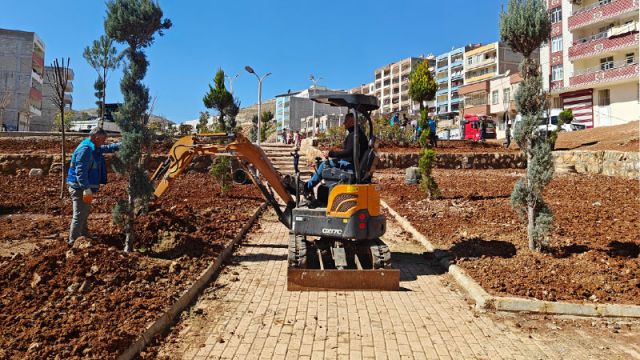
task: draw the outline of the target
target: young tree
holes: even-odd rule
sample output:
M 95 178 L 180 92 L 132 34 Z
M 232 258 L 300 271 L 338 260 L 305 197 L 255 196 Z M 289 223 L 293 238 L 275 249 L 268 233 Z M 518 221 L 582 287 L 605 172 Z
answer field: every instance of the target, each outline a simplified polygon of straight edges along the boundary
M 98 109 L 98 114 L 101 118 L 101 122 L 100 126 L 104 126 L 103 125 L 102 123 L 104 114 L 103 107 L 104 102 L 103 102 L 105 86 L 105 82 L 100 74 L 94 83 L 94 90 L 95 90 L 94 94 L 97 100 L 96 100 L 95 104 L 97 105 Z
M 209 131 L 208 124 L 208 120 L 210 116 L 208 112 L 206 111 L 200 113 L 199 121 L 197 127 L 197 132 L 200 133 L 205 133 Z
M 73 112 L 69 111 L 65 111 L 63 116 L 62 113 L 57 113 L 54 117 L 52 129 L 52 131 L 58 132 L 62 132 L 64 127 L 64 131 L 70 131 L 71 126 L 71 122 L 70 120 L 73 116 Z M 66 119 L 63 124 L 62 118 Z
M 435 97 L 437 85 L 429 68 L 429 61 L 421 61 L 411 72 L 409 76 L 409 86 L 408 93 L 412 100 L 418 102 L 420 107 L 421 113 L 424 108 L 424 103 L 433 100 Z
M 128 45 L 125 53 L 128 59 L 121 83 L 124 102 L 116 116 L 116 121 L 122 132 L 122 143 L 118 155 L 113 158 L 112 163 L 117 172 L 128 175 L 128 200 L 119 202 L 113 209 L 113 221 L 123 227 L 126 235 L 124 251 L 128 252 L 132 250 L 135 233 L 134 225 L 135 219 L 134 207 L 145 210 L 152 193 L 152 186 L 141 162 L 142 158 L 141 146 L 146 142 L 150 135 L 144 123 L 147 116 L 146 111 L 149 105 L 149 89 L 141 83 L 147 71 L 148 62 L 143 50 L 153 43 L 155 34 L 163 35 L 163 30 L 171 28 L 172 24 L 169 19 L 163 19 L 163 12 L 157 3 L 152 0 L 108 0 L 107 5 L 107 16 L 105 20 L 105 30 L 108 37 Z
M 424 105 L 425 102 L 433 100 L 435 96 L 437 85 L 429 69 L 429 65 L 428 61 L 423 61 L 416 66 L 411 72 L 409 76 L 409 96 L 415 101 L 419 102 L 420 110 L 420 127 L 422 130 L 419 141 L 423 148 L 423 152 L 419 161 L 419 166 L 421 174 L 421 189 L 426 193 L 429 198 L 437 198 L 441 195 L 438 186 L 432 175 L 432 170 L 435 163 L 436 154 L 434 150 L 429 148 L 428 139 L 430 129 L 427 123 L 428 112 Z
M 261 142 L 263 142 L 276 131 L 276 125 L 274 119 L 274 115 L 269 111 L 263 111 L 260 119 L 261 123 L 260 130 L 260 138 Z M 257 140 L 257 132 L 258 116 L 254 115 L 252 118 L 252 122 L 253 126 L 250 130 L 249 136 L 251 141 L 254 142 Z
M 64 57 L 61 60 L 55 59 L 52 65 L 53 71 L 45 73 L 52 90 L 52 95 L 50 100 L 58 109 L 60 118 L 61 140 L 61 159 L 62 163 L 61 182 L 61 187 L 60 198 L 64 198 L 66 183 L 66 149 L 65 142 L 66 142 L 65 129 L 66 125 L 65 120 L 65 106 L 66 108 L 65 96 L 67 91 L 70 74 L 69 64 L 71 59 L 67 58 L 66 64 Z
M 515 95 L 516 106 L 523 119 L 514 130 L 514 137 L 519 146 L 526 153 L 528 162 L 526 175 L 519 179 L 511 196 L 511 204 L 522 217 L 526 217 L 528 221 L 527 231 L 529 248 L 533 250 L 540 250 L 544 244 L 544 238 L 552 226 L 553 218 L 551 211 L 543 199 L 543 189 L 552 179 L 554 170 L 550 144 L 546 141 L 544 132 L 536 131 L 538 120 L 543 114 L 547 97 L 542 88 L 542 79 L 537 61 L 530 55 L 550 38 L 551 26 L 550 19 L 542 0 L 509 0 L 507 13 L 502 13 L 500 19 L 500 27 L 501 39 L 515 51 L 523 55 L 524 59 L 520 65 L 520 73 L 523 79 Z
M 88 46 L 84 49 L 83 56 L 86 60 L 94 69 L 98 74 L 98 78 L 94 84 L 95 93 L 99 100 L 96 104 L 99 106 L 99 113 L 101 120 L 101 128 L 104 120 L 106 97 L 106 87 L 109 71 L 114 70 L 118 67 L 123 55 L 117 53 L 117 49 L 113 45 L 113 38 L 103 35 L 98 40 L 94 40 L 91 46 Z
M 218 124 L 215 130 L 223 132 L 229 130 L 225 121 L 225 115 L 227 115 L 227 111 L 232 110 L 235 102 L 231 93 L 225 89 L 225 78 L 224 71 L 220 68 L 216 73 L 214 80 L 214 86 L 209 84 L 209 91 L 203 96 L 203 102 L 206 108 L 217 110 L 219 114 L 218 119 Z

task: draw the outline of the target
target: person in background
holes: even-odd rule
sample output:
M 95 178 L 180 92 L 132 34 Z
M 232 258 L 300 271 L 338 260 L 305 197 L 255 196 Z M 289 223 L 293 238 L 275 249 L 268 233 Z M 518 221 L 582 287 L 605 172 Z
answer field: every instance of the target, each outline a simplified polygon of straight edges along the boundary
M 281 139 L 282 143 L 286 144 L 287 143 L 286 139 L 287 135 L 287 129 L 283 129 L 282 137 Z
M 406 113 L 403 113 L 403 119 L 402 117 L 401 127 L 403 128 L 407 127 L 407 126 L 409 123 L 409 119 L 407 117 Z
M 390 126 L 392 126 L 392 127 L 398 124 L 399 120 L 399 117 L 397 112 L 395 113 L 394 113 L 390 120 Z
M 508 115 L 505 114 L 505 119 L 504 117 L 505 125 L 505 139 L 503 144 L 506 149 L 508 149 L 510 145 L 511 141 L 511 124 L 509 120 Z
M 291 131 L 287 131 L 285 140 L 286 144 L 292 144 L 292 133 Z
M 104 145 L 107 138 L 107 134 L 102 128 L 94 127 L 90 132 L 90 136 L 82 141 L 75 150 L 72 155 L 67 177 L 67 182 L 72 200 L 73 204 L 73 212 L 68 241 L 68 245 L 73 245 L 76 239 L 81 236 L 92 237 L 88 230 L 88 226 L 87 222 L 94 194 L 98 192 L 100 185 L 107 183 L 107 172 L 106 163 L 103 154 L 117 151 L 120 147 L 120 143 Z
M 431 146 L 433 147 L 437 147 L 437 134 L 436 136 L 437 125 L 435 119 L 431 118 L 429 118 L 427 123 L 429 127 L 429 141 Z
M 298 129 L 293 136 L 293 142 L 296 148 L 300 150 L 302 137 L 299 131 Z

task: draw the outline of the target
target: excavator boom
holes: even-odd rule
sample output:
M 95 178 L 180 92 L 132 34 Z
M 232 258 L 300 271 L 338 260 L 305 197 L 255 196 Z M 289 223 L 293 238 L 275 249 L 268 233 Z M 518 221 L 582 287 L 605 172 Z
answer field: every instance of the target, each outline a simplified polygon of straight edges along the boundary
M 156 169 L 151 178 L 152 182 L 157 182 L 154 193 L 155 197 L 160 197 L 169 187 L 176 177 L 183 173 L 194 158 L 201 155 L 234 156 L 238 158 L 253 182 L 259 188 L 266 199 L 272 206 L 285 226 L 291 228 L 290 210 L 296 205 L 282 181 L 281 177 L 262 149 L 252 143 L 241 134 L 209 133 L 185 136 L 177 140 L 172 147 L 166 160 Z M 287 206 L 283 212 L 271 189 L 273 189 L 280 199 Z M 264 178 L 264 183 L 260 177 Z M 258 173 L 254 172 L 254 168 Z

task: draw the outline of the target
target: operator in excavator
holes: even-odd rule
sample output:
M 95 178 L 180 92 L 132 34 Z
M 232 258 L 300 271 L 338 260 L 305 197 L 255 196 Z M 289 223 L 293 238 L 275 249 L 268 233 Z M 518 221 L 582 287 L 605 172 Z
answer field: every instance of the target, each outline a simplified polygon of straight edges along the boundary
M 354 170 L 353 160 L 355 131 L 358 131 L 358 149 L 359 154 L 363 154 L 368 149 L 368 141 L 364 132 L 360 126 L 355 126 L 355 118 L 353 113 L 347 113 L 344 119 L 344 126 L 348 133 L 343 144 L 343 150 L 339 151 L 323 151 L 323 157 L 328 160 L 321 162 L 310 180 L 304 184 L 303 194 L 308 200 L 312 200 L 314 197 L 313 189 L 319 184 L 322 179 L 322 171 L 328 166 L 333 167 L 337 167 L 343 170 Z

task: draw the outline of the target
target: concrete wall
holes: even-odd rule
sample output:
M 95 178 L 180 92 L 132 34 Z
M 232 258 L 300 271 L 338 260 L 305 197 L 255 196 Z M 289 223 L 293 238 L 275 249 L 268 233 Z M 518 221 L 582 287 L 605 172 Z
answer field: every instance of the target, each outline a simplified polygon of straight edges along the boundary
M 640 119 L 640 105 L 638 89 L 638 82 L 637 79 L 634 81 L 608 87 L 598 88 L 594 89 L 594 104 L 593 108 L 594 114 L 594 127 L 602 126 L 617 125 Z M 610 89 L 610 104 L 607 108 L 599 106 L 599 90 Z
M 640 180 L 640 152 L 602 151 L 580 151 L 575 150 L 571 151 L 554 151 L 554 162 L 557 169 L 574 168 L 576 172 L 584 174 L 599 174 Z

